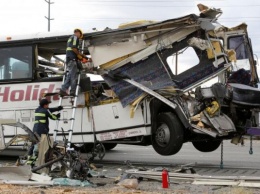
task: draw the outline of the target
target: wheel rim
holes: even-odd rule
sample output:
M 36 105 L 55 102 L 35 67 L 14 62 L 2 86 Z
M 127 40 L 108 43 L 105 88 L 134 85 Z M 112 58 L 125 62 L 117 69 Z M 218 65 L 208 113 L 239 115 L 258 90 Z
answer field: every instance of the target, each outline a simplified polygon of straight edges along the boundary
M 168 144 L 170 140 L 170 130 L 168 126 L 164 123 L 163 123 L 161 124 L 160 124 L 156 131 L 155 136 L 155 140 L 158 145 L 162 147 L 166 147 Z

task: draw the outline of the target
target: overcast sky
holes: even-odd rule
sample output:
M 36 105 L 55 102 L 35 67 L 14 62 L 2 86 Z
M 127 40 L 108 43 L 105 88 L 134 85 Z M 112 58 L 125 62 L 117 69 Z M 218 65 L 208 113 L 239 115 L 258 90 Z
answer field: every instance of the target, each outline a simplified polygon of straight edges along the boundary
M 95 27 L 100 30 L 106 27 L 115 28 L 121 23 L 140 19 L 157 20 L 163 20 L 178 17 L 192 13 L 199 14 L 196 4 L 202 3 L 211 7 L 222 8 L 224 14 L 220 17 L 219 21 L 228 27 L 232 27 L 245 21 L 249 26 L 248 30 L 253 43 L 255 53 L 260 57 L 260 48 L 259 44 L 260 38 L 260 0 L 213 0 L 209 1 L 203 0 L 199 1 L 189 0 L 51 0 L 55 3 L 51 5 L 51 18 L 55 18 L 51 23 L 51 32 L 64 31 L 72 32 L 74 28 L 81 28 L 85 31 L 90 30 Z M 2 0 L 0 3 L 0 20 L 1 26 L 0 35 L 24 34 L 42 32 L 47 32 L 47 21 L 44 16 L 48 15 L 48 4 L 43 0 Z

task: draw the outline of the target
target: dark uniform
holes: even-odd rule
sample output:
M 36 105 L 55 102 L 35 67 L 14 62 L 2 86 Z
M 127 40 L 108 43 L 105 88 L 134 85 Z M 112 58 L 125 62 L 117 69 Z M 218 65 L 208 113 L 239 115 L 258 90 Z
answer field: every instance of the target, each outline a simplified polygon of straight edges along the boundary
M 40 137 L 43 134 L 48 134 L 49 132 L 49 118 L 53 120 L 57 120 L 58 118 L 59 117 L 51 112 L 53 112 L 61 110 L 60 108 L 51 108 L 47 109 L 40 106 L 35 110 L 35 123 L 33 128 L 33 132 L 36 132 Z
M 60 113 L 56 115 L 51 113 L 53 112 L 62 110 L 63 108 L 64 107 L 60 106 L 56 108 L 48 108 L 47 104 L 52 103 L 46 99 L 42 99 L 40 102 L 40 106 L 35 110 L 35 123 L 33 128 L 33 132 L 38 134 L 41 137 L 42 134 L 48 134 L 49 132 L 49 118 L 53 120 L 55 120 L 59 119 L 60 115 Z M 38 152 L 38 148 L 37 144 L 32 144 L 31 148 L 29 150 L 28 155 L 31 156 L 34 152 L 34 155 L 38 155 L 35 153 Z
M 77 74 L 78 70 L 77 65 L 77 56 L 73 49 L 74 48 L 78 49 L 79 45 L 79 39 L 74 35 L 73 35 L 68 39 L 67 44 L 66 55 L 67 73 L 66 78 L 63 85 L 62 84 L 61 91 L 63 91 L 64 94 L 68 89 L 71 85 L 70 95 L 75 95 L 77 83 Z

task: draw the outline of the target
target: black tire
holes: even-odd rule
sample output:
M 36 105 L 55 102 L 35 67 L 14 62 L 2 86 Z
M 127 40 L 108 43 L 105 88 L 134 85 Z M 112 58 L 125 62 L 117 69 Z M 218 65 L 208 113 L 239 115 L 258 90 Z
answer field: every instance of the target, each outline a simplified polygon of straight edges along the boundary
M 81 150 L 80 148 L 81 153 L 87 153 L 91 152 L 94 146 L 94 143 L 85 143 L 81 148 Z
M 192 142 L 193 145 L 198 151 L 203 152 L 212 152 L 214 151 L 220 146 L 221 142 L 220 140 L 213 140 L 211 141 L 200 141 Z
M 168 113 L 160 113 L 157 118 L 157 125 L 155 130 L 153 131 L 152 136 L 152 145 L 154 149 L 158 154 L 166 156 L 173 155 L 179 152 L 183 144 L 184 128 L 183 126 L 177 117 L 177 116 L 170 112 L 166 112 Z
M 76 151 L 80 151 L 82 153 L 87 153 L 91 152 L 94 146 L 94 144 L 92 143 L 86 143 L 84 144 L 72 144 L 72 146 Z
M 117 143 L 103 143 L 104 146 L 106 150 L 107 151 L 111 150 L 117 146 Z

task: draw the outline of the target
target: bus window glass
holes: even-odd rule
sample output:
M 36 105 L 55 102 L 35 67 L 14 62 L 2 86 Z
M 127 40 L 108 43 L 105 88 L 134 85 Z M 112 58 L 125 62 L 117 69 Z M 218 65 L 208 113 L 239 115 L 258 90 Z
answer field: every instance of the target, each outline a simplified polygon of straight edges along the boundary
M 3 80 L 11 80 L 24 79 L 28 79 L 32 78 L 32 47 L 30 46 L 24 46 L 22 47 L 18 47 L 0 48 L 0 81 Z
M 182 73 L 199 64 L 199 59 L 195 51 L 192 47 L 188 47 L 178 52 L 177 61 L 176 58 L 176 53 L 171 56 L 170 55 L 167 59 L 167 62 L 170 67 L 172 72 L 174 75 L 178 75 Z
M 244 42 L 244 37 L 242 36 L 238 36 L 234 37 L 230 37 L 228 40 L 229 49 L 232 49 L 236 51 L 236 54 L 237 60 L 246 59 L 248 58 L 245 45 Z

